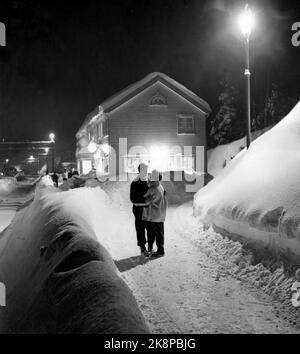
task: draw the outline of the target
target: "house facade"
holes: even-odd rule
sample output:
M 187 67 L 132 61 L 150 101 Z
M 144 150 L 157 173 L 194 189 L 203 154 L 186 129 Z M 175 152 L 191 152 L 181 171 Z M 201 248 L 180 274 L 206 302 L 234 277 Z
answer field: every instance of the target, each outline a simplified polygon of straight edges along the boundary
M 189 90 L 163 73 L 151 73 L 140 81 L 128 87 L 105 101 L 87 116 L 76 136 L 77 142 L 76 157 L 80 173 L 85 174 L 94 168 L 98 174 L 109 175 L 118 175 L 124 173 L 136 173 L 139 162 L 146 162 L 150 168 L 156 168 L 162 171 L 173 171 L 194 170 L 200 172 L 206 172 L 206 120 L 211 111 L 209 104 Z

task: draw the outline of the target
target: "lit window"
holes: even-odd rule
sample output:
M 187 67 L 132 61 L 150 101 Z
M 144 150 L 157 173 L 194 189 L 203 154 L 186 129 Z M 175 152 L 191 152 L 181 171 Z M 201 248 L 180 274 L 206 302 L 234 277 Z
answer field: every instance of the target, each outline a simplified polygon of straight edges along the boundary
M 82 160 L 82 173 L 84 174 L 88 174 L 92 169 L 92 161 L 90 160 Z
M 195 125 L 194 116 L 192 115 L 178 115 L 178 121 L 177 119 L 178 127 L 178 134 L 195 134 Z

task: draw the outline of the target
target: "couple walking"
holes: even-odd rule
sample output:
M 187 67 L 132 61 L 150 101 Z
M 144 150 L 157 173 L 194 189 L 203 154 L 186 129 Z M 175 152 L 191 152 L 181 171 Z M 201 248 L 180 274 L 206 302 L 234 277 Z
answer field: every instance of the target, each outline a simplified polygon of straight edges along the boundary
M 167 202 L 166 193 L 160 182 L 163 176 L 156 170 L 153 170 L 148 179 L 148 165 L 141 163 L 138 168 L 139 176 L 131 183 L 130 194 L 130 198 L 133 205 L 133 211 L 135 218 L 135 223 L 137 238 L 137 242 L 143 255 L 157 257 L 164 256 L 164 223 L 166 216 Z M 154 241 L 156 243 L 157 249 L 156 253 L 152 253 Z M 146 248 L 146 243 L 148 243 L 148 251 Z M 147 233 L 147 240 L 146 237 L 146 231 Z

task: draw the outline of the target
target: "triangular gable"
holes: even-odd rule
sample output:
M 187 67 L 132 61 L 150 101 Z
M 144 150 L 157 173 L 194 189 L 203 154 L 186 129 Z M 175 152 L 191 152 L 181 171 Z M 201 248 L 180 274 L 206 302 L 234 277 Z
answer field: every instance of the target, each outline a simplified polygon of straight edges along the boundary
M 153 72 L 145 77 L 141 80 L 131 85 L 119 92 L 109 98 L 103 102 L 92 112 L 87 116 L 84 122 L 79 131 L 83 130 L 93 117 L 97 115 L 101 109 L 105 113 L 109 113 L 111 112 L 126 102 L 157 82 L 159 81 L 172 90 L 190 102 L 201 110 L 208 115 L 211 113 L 211 109 L 209 105 L 206 101 L 202 99 L 194 93 L 165 74 L 158 72 Z
M 192 103 L 197 107 L 209 115 L 211 113 L 211 109 L 208 103 L 191 91 L 166 75 L 158 72 L 155 72 L 148 75 L 141 80 L 129 86 L 123 90 L 104 101 L 101 105 L 104 111 L 104 112 L 108 113 L 115 109 L 152 85 L 158 81 L 162 82 L 164 84 L 171 89 Z

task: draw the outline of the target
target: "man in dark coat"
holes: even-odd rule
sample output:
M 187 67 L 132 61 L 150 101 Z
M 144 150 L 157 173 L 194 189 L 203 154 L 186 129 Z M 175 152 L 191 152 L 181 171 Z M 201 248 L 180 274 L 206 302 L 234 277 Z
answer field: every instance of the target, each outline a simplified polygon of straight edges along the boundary
M 144 195 L 148 192 L 148 182 L 147 177 L 148 167 L 145 163 L 141 163 L 138 168 L 139 174 L 135 180 L 131 183 L 130 192 L 130 199 L 133 204 L 141 204 L 145 203 L 145 199 Z M 133 205 L 133 213 L 135 217 L 135 225 L 137 237 L 137 245 L 140 247 L 142 255 L 146 253 L 146 248 L 145 246 L 147 242 L 146 237 L 147 222 L 143 220 L 143 207 L 139 206 Z
M 57 187 L 58 187 L 58 176 L 55 171 L 52 175 L 52 179 L 54 183 L 54 186 Z

